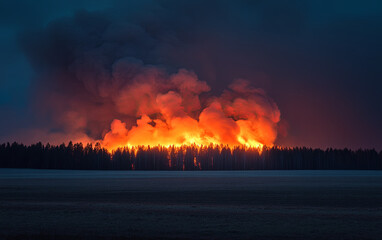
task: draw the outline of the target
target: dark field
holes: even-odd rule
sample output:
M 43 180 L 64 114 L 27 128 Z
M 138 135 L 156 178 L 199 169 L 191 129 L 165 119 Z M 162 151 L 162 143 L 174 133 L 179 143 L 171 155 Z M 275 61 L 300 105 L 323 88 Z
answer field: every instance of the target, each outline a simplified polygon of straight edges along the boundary
M 203 171 L 199 172 L 135 171 L 84 171 L 0 169 L 0 239 L 205 239 L 382 239 L 382 171 Z

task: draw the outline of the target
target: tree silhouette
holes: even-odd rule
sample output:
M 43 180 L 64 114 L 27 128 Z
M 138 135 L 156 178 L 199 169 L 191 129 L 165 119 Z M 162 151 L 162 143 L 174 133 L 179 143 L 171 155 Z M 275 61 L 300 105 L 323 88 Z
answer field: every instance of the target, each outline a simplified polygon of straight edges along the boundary
M 13 144 L 5 143 L 0 145 L 0 168 L 27 168 L 50 169 L 82 169 L 115 170 L 252 170 L 275 169 L 283 170 L 332 169 L 339 169 L 382 170 L 382 151 L 378 153 L 375 149 L 360 149 L 355 151 L 348 149 L 334 149 L 330 148 L 325 150 L 308 148 L 284 148 L 276 147 L 250 148 L 239 146 L 232 148 L 222 145 L 212 145 L 206 146 L 186 145 L 179 147 L 171 146 L 167 148 L 162 146 L 138 146 L 130 148 L 120 148 L 111 153 L 106 150 L 98 143 L 94 145 L 88 144 L 84 147 L 82 143 L 70 143 L 54 146 L 49 144 L 43 145 L 41 142 L 28 146 L 14 142 Z

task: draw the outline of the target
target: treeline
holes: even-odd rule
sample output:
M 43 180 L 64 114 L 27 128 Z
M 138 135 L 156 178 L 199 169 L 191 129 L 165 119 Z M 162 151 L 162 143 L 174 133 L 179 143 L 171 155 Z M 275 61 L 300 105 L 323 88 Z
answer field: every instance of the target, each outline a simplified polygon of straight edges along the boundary
M 232 149 L 226 146 L 211 145 L 199 147 L 195 145 L 178 147 L 146 147 L 142 146 L 130 148 L 122 148 L 110 153 L 99 145 L 76 143 L 71 143 L 55 146 L 39 143 L 28 146 L 17 143 L 0 145 L 0 168 L 7 168 L 67 169 L 127 170 L 266 170 L 292 170 L 315 169 L 359 169 L 382 170 L 382 151 L 378 153 L 375 149 L 369 150 L 329 149 L 325 150 L 306 148 L 291 148 L 265 147 L 260 149 L 254 148 L 236 147 Z

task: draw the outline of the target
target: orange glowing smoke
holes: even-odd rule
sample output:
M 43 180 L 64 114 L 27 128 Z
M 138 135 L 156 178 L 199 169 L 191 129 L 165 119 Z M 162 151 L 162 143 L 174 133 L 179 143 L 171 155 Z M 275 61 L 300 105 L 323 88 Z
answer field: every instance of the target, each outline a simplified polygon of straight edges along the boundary
M 237 80 L 225 91 L 218 97 L 205 97 L 210 89 L 206 82 L 200 81 L 194 73 L 184 70 L 165 78 L 150 74 L 149 76 L 141 75 L 128 87 L 122 90 L 115 98 L 120 111 L 136 119 L 135 123 L 128 125 L 126 120 L 114 119 L 111 124 L 111 130 L 104 135 L 101 145 L 111 151 L 120 147 L 141 145 L 148 146 L 172 146 L 189 145 L 193 144 L 200 145 L 208 145 L 213 144 L 233 146 L 242 145 L 251 147 L 272 146 L 277 136 L 277 124 L 280 119 L 280 113 L 276 104 L 260 89 L 252 88 L 246 80 Z M 202 102 L 200 96 L 204 97 Z

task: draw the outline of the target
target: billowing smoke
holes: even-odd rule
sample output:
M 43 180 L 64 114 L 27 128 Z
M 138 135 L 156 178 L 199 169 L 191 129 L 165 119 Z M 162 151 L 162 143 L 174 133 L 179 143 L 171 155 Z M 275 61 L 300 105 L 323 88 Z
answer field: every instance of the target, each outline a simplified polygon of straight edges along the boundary
M 168 18 L 143 20 L 138 17 L 126 17 L 116 16 L 102 12 L 79 12 L 72 17 L 60 19 L 51 23 L 42 30 L 26 34 L 20 40 L 37 74 L 33 90 L 34 107 L 44 123 L 44 127 L 35 131 L 33 135 L 52 142 L 66 140 L 89 142 L 99 141 L 109 149 L 127 145 L 137 145 L 208 144 L 212 143 L 233 145 L 244 144 L 253 146 L 272 145 L 277 136 L 277 125 L 280 120 L 280 113 L 277 106 L 262 89 L 254 88 L 248 80 L 240 79 L 232 79 L 232 84 L 218 94 L 212 89 L 207 79 L 201 80 L 194 70 L 177 65 L 176 59 L 181 57 L 181 53 L 174 51 L 175 47 L 181 50 L 190 40 L 186 30 L 178 25 L 171 28 L 164 27 Z
M 102 143 L 106 147 L 110 149 L 127 145 L 170 145 L 195 144 L 206 145 L 212 144 L 237 145 L 244 144 L 252 146 L 272 145 L 277 135 L 276 126 L 280 119 L 280 113 L 275 103 L 267 97 L 261 89 L 255 89 L 250 87 L 248 82 L 244 80 L 237 80 L 220 97 L 209 97 L 202 104 L 199 95 L 210 90 L 206 82 L 199 81 L 194 73 L 182 69 L 166 78 L 161 78 L 159 83 L 153 78 L 146 78 L 138 76 L 139 81 L 135 80 L 124 89 L 119 92 L 114 103 L 121 107 L 117 108 L 129 116 L 133 116 L 136 121 L 133 127 L 118 119 L 112 120 L 111 131 L 106 134 Z

